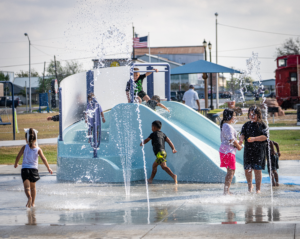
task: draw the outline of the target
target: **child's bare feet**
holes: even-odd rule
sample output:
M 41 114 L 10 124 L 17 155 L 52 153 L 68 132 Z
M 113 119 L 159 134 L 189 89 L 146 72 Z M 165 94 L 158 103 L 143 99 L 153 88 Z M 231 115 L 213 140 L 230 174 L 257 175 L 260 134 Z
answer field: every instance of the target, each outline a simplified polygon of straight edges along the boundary
M 149 178 L 148 181 L 149 184 L 152 184 L 153 180 L 154 179 Z
M 279 183 L 276 183 L 276 186 L 279 186 Z
M 30 197 L 29 196 L 28 201 L 26 205 L 26 207 L 31 208 L 32 206 L 32 198 Z
M 175 184 L 178 184 L 177 177 L 177 175 L 174 175 L 174 179 L 173 177 Z
M 260 190 L 256 190 L 256 193 L 259 194 L 262 192 Z
M 251 194 L 252 193 L 253 187 L 252 183 L 250 187 L 248 184 L 248 190 Z

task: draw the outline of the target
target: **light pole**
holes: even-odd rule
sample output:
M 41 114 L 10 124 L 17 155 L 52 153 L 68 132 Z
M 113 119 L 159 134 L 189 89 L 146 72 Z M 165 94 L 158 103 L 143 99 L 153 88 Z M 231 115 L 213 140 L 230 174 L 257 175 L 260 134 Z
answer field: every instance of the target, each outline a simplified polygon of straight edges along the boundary
M 29 37 L 27 33 L 24 33 L 25 36 L 27 36 L 29 43 L 29 112 L 32 112 L 32 108 L 31 95 L 31 64 L 30 49 L 31 43 Z
M 213 86 L 212 73 L 210 73 L 210 79 L 211 95 L 211 103 L 210 107 L 213 111 L 214 108 L 213 101 Z M 209 41 L 208 47 L 209 49 L 210 58 L 210 62 L 212 62 L 211 55 L 211 51 L 212 45 Z
M 207 80 L 208 76 L 207 78 L 207 73 L 203 73 L 203 74 L 202 78 L 204 79 L 205 91 L 205 108 L 208 108 L 208 87 Z M 207 50 L 206 52 L 207 43 L 204 38 L 203 45 L 203 46 L 205 50 L 205 61 L 207 61 Z
M 219 89 L 218 76 L 218 72 L 216 75 L 216 107 L 218 110 L 219 106 Z M 215 13 L 216 19 L 216 64 L 218 64 L 218 43 L 217 32 L 217 28 L 218 22 L 217 21 L 218 13 Z

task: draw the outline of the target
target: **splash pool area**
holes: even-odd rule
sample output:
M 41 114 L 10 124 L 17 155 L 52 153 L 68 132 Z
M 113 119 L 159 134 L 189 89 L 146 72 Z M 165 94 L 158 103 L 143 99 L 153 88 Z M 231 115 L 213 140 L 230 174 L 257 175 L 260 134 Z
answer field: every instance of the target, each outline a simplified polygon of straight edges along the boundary
M 44 172 L 38 184 L 37 191 L 37 204 L 35 208 L 25 209 L 24 190 L 20 183 L 21 179 L 19 175 L 0 176 L 0 194 L 6 196 L 0 198 L 1 211 L 0 220 L 0 225 L 47 225 L 51 224 L 62 225 L 124 224 L 129 225 L 140 225 L 147 224 L 148 212 L 144 181 L 136 181 L 131 184 L 131 192 L 129 196 L 124 193 L 124 183 L 87 183 L 81 182 L 75 183 L 57 181 L 56 176 L 47 176 Z M 299 222 L 300 218 L 300 203 L 299 199 L 300 185 L 282 185 L 274 190 L 274 200 L 272 205 L 270 198 L 270 184 L 263 184 L 261 194 L 249 193 L 245 184 L 237 183 L 232 186 L 233 196 L 222 196 L 223 184 L 182 183 L 177 185 L 164 181 L 158 180 L 149 186 L 150 208 L 150 224 L 163 223 L 176 223 L 181 224 L 186 223 L 209 224 L 238 224 L 266 222 L 272 223 Z M 297 167 L 300 161 L 288 161 L 282 164 L 281 175 L 297 175 Z

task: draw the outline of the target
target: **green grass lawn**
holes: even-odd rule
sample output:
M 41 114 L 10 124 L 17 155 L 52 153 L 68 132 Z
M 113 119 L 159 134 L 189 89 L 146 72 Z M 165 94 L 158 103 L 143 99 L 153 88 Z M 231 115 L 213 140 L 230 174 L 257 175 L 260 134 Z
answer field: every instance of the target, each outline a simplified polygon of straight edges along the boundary
M 278 131 L 272 130 L 270 133 L 270 138 L 279 144 L 280 150 L 282 155 L 279 160 L 300 160 L 300 130 L 282 130 Z M 0 164 L 14 164 L 16 156 L 21 148 L 20 146 L 16 147 L 0 147 Z M 57 145 L 40 145 L 49 163 L 56 164 L 57 160 Z M 40 159 L 38 163 L 43 163 Z M 20 160 L 21 165 L 22 160 Z
M 0 156 L 1 154 L 0 160 L 0 164 L 14 164 L 16 157 L 22 147 L 20 146 L 16 147 L 14 146 L 12 147 L 0 147 Z M 49 164 L 56 164 L 57 160 L 57 145 L 41 145 L 41 149 L 42 149 L 45 156 L 46 157 Z M 22 164 L 22 160 L 23 156 L 22 156 L 19 162 L 19 164 Z M 43 163 L 39 157 L 39 163 L 42 164 L 44 164 Z
M 300 160 L 300 130 L 272 130 L 270 132 L 270 139 L 278 143 L 279 145 L 280 151 L 282 155 L 280 158 L 282 160 Z

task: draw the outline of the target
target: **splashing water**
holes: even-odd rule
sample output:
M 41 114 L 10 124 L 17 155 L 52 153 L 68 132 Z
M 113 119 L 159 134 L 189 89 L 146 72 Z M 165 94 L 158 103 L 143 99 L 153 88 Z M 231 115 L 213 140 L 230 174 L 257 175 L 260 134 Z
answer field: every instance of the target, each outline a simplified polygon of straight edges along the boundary
M 148 210 L 148 224 L 150 224 L 150 207 L 149 196 L 148 181 L 146 165 L 145 153 L 144 148 L 143 138 L 142 125 L 142 121 L 140 117 L 140 105 L 138 101 L 136 110 L 138 117 L 137 119 L 139 124 L 140 136 L 139 134 L 142 144 L 142 150 L 144 166 L 145 181 L 146 187 L 147 200 Z

